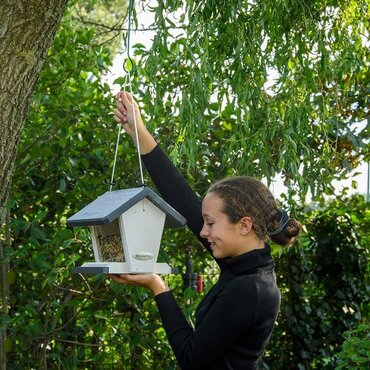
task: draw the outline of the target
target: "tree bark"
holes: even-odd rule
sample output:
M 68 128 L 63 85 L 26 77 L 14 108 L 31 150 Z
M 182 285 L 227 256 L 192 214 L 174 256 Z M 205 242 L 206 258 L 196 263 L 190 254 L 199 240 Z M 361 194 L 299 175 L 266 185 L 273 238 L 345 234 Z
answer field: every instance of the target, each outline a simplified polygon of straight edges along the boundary
M 67 0 L 2 0 L 0 6 L 0 225 L 3 225 L 5 214 L 4 207 L 9 195 L 12 175 L 15 162 L 17 148 L 36 82 L 48 51 L 66 6 Z
M 0 239 L 2 233 L 6 212 L 5 206 L 9 196 L 12 176 L 16 158 L 17 148 L 35 86 L 48 51 L 67 4 L 67 0 L 1 0 L 0 5 Z M 0 335 L 0 369 L 4 370 L 6 366 L 4 343 L 6 331 L 3 326 Z M 0 264 L 6 263 L 6 256 L 2 256 Z M 1 286 L 2 290 L 7 286 Z

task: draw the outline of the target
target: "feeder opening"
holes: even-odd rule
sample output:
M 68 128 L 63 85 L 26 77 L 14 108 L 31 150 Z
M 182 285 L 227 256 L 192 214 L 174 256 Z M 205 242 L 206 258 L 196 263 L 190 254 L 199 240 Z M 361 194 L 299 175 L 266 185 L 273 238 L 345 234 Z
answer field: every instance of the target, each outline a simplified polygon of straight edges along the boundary
M 125 262 L 124 250 L 123 243 L 121 238 L 119 224 L 117 219 L 106 225 L 100 225 L 94 226 L 96 238 L 96 240 L 98 247 L 99 260 L 102 262 Z

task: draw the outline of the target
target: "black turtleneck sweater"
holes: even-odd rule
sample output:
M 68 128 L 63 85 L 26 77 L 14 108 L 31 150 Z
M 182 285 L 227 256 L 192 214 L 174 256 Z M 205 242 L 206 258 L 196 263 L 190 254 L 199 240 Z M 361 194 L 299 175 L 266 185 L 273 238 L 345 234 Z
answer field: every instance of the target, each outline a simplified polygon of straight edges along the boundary
M 171 292 L 159 293 L 155 298 L 168 339 L 182 370 L 204 370 L 229 369 L 237 370 L 260 369 L 262 362 L 262 355 L 270 337 L 280 304 L 280 293 L 277 286 L 274 271 L 274 262 L 270 253 L 270 248 L 267 244 L 264 249 L 256 249 L 236 257 L 220 259 L 215 259 L 221 270 L 219 280 L 205 296 L 197 308 L 195 330 L 187 323 Z M 145 165 L 158 190 L 166 201 L 187 219 L 188 226 L 212 255 L 208 242 L 199 236 L 203 223 L 201 212 L 201 201 L 192 190 L 184 178 L 177 170 L 160 148 L 156 146 L 151 153 L 142 156 Z

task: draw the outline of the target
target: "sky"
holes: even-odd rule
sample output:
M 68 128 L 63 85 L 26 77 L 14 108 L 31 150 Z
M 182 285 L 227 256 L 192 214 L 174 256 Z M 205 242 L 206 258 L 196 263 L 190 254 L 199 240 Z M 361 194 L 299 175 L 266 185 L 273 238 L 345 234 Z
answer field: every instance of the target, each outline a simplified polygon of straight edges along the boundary
M 332 182 L 336 190 L 334 194 L 339 194 L 343 188 L 348 187 L 349 189 L 347 194 L 352 195 L 356 193 L 367 194 L 369 186 L 370 164 L 364 161 L 362 164 L 353 171 L 347 180 L 338 181 Z M 107 81 L 112 87 L 114 93 L 118 92 L 118 87 L 112 84 L 115 78 L 124 77 L 126 73 L 123 69 L 123 63 L 126 57 L 126 54 L 118 54 L 114 60 L 113 66 L 111 69 L 111 74 L 107 76 Z M 131 45 L 138 43 L 144 44 L 147 48 L 150 48 L 154 35 L 154 31 L 132 31 L 130 36 L 131 40 Z M 136 8 L 138 23 L 138 29 L 147 28 L 154 23 L 154 14 L 148 11 Z M 277 176 L 269 187 L 275 197 L 279 198 L 282 194 L 286 192 L 286 188 L 283 184 L 283 180 L 281 177 Z M 149 0 L 146 5 L 155 6 L 156 4 L 156 0 Z M 352 188 L 352 181 L 357 181 L 357 189 Z M 355 173 L 359 173 L 358 175 L 354 176 Z

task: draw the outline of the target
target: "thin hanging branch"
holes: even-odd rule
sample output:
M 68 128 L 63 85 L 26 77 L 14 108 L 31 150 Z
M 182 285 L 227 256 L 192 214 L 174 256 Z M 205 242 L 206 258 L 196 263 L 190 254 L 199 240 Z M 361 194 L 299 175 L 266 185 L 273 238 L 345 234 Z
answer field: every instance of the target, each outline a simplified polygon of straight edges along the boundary
M 8 277 L 9 265 L 6 254 L 5 248 L 10 247 L 11 243 L 10 224 L 10 213 L 7 208 L 5 218 L 5 223 L 4 227 L 5 231 L 5 240 L 0 239 L 0 264 L 1 286 L 1 317 L 3 324 L 0 330 L 0 370 L 6 370 L 6 359 L 5 342 L 7 334 L 7 327 L 5 323 L 7 314 L 9 293 L 9 286 Z

